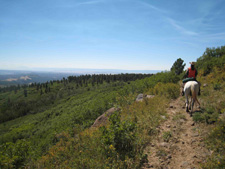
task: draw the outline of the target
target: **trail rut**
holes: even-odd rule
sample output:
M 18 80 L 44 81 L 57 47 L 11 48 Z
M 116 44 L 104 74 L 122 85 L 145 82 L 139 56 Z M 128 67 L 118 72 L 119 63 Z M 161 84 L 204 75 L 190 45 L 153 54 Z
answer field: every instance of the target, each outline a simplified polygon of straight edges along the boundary
M 144 164 L 143 169 L 147 168 L 174 169 L 184 168 L 188 169 L 201 168 L 199 163 L 204 163 L 207 157 L 211 154 L 205 147 L 201 134 L 199 124 L 195 124 L 189 114 L 185 112 L 184 106 L 184 102 L 180 96 L 178 99 L 171 102 L 169 107 L 167 110 L 167 115 L 165 122 L 160 125 L 157 130 L 159 131 L 157 136 L 149 145 L 146 149 L 146 154 L 148 154 L 148 162 Z

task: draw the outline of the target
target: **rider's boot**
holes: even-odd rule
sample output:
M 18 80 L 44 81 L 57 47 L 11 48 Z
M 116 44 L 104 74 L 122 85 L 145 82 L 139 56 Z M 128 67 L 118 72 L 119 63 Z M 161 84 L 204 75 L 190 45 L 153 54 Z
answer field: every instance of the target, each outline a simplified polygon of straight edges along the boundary
M 182 85 L 182 90 L 181 95 L 184 96 L 184 82 Z
M 182 89 L 181 95 L 184 96 L 184 90 Z

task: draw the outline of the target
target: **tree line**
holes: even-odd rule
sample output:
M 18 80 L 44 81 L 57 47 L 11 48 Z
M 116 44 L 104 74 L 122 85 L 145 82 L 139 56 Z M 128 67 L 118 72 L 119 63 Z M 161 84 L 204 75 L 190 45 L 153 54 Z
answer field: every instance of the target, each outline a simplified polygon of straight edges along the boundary
M 76 83 L 76 88 L 83 87 L 83 86 L 87 87 L 89 83 L 90 84 L 93 86 L 101 84 L 105 83 L 103 82 L 109 83 L 117 81 L 124 81 L 122 82 L 134 81 L 138 79 L 141 79 L 152 76 L 154 74 L 127 74 L 129 73 L 123 74 L 124 73 L 120 74 L 95 74 L 91 75 L 89 74 L 77 76 L 69 76 L 68 78 L 64 78 L 60 80 L 56 80 L 48 82 L 48 81 L 44 83 L 32 83 L 28 85 L 27 84 L 21 85 L 13 85 L 4 87 L 0 87 L 0 93 L 2 93 L 14 91 L 15 93 L 16 94 L 18 90 L 23 89 L 24 91 L 24 96 L 27 97 L 27 88 L 30 87 L 36 87 L 36 91 L 40 91 L 41 96 L 43 93 L 47 93 L 51 91 L 50 85 L 52 85 L 55 83 L 62 83 L 66 86 L 69 83 Z
M 68 79 L 69 82 L 74 82 L 82 86 L 84 83 L 84 85 L 90 83 L 92 84 L 92 86 L 100 84 L 103 84 L 104 81 L 108 83 L 118 81 L 128 82 L 129 81 L 134 81 L 138 79 L 141 79 L 152 76 L 152 74 L 127 74 L 129 73 L 123 74 L 123 73 L 121 74 L 97 74 L 89 75 L 73 76 L 69 76 Z

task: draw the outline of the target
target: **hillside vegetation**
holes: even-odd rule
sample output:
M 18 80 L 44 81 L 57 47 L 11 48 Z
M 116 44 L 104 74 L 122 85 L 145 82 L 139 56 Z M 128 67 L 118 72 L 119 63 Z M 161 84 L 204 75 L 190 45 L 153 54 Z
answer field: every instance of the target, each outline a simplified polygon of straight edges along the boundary
M 179 97 L 180 91 L 179 80 L 181 80 L 184 73 L 179 74 L 175 71 L 157 73 L 149 77 L 143 76 L 117 76 L 96 76 L 96 78 L 88 76 L 80 78 L 74 77 L 70 77 L 61 81 L 44 84 L 35 85 L 15 91 L 5 91 L 0 93 L 1 116 L 0 133 L 0 168 L 59 168 L 139 168 L 148 160 L 147 155 L 143 153 L 145 149 L 158 132 L 157 126 L 166 119 L 166 110 L 171 100 Z M 213 152 L 207 162 L 202 164 L 202 168 L 221 168 L 225 167 L 224 161 L 225 157 L 225 98 L 224 94 L 225 80 L 225 59 L 224 47 L 208 49 L 197 61 L 197 66 L 199 74 L 197 79 L 205 86 L 202 90 L 200 98 L 202 104 L 201 111 L 193 114 L 193 120 L 197 123 L 202 123 L 203 128 L 206 132 L 205 141 L 209 149 Z M 118 107 L 121 109 L 116 112 L 110 117 L 108 125 L 97 128 L 90 128 L 96 118 L 111 107 Z M 143 102 L 135 102 L 136 96 L 140 93 L 155 95 L 155 97 L 150 99 L 144 98 Z
M 53 81 L 41 84 L 36 84 L 8 87 L 7 90 L 3 88 L 0 94 L 0 139 L 1 147 L 0 152 L 1 166 L 15 167 L 21 167 L 28 161 L 37 159 L 42 155 L 47 152 L 50 147 L 59 141 L 57 134 L 63 131 L 68 131 L 73 132 L 73 130 L 78 128 L 82 131 L 86 128 L 91 126 L 97 117 L 116 103 L 116 98 L 119 90 L 123 88 L 128 83 L 133 80 L 144 78 L 151 75 L 144 75 L 138 74 L 134 75 L 126 74 L 121 74 L 119 75 L 89 75 L 65 78 L 60 81 Z

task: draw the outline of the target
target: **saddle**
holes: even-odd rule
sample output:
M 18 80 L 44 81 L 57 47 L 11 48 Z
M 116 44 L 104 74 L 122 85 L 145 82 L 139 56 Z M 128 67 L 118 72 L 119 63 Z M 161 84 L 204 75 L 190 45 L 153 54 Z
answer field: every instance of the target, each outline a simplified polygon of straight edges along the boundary
M 202 95 L 200 93 L 200 85 L 201 87 L 200 81 L 199 83 L 195 78 L 191 77 L 192 78 L 186 78 L 182 80 L 183 84 L 182 88 L 184 87 L 185 83 L 187 83 L 189 81 L 194 81 L 198 82 L 199 85 L 199 90 L 198 95 Z M 182 91 L 182 97 L 184 95 L 183 90 Z M 191 92 L 190 91 L 190 96 L 192 96 Z
M 181 81 L 184 83 L 185 83 L 189 81 L 196 81 L 196 79 L 192 77 L 190 78 L 186 78 Z

